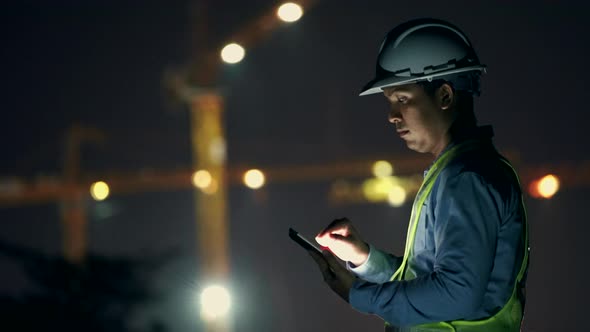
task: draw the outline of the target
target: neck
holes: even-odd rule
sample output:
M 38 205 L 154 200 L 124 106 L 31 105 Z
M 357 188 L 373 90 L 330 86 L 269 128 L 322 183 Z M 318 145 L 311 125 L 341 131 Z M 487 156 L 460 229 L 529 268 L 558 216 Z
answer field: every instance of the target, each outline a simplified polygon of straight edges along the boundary
M 435 159 L 439 157 L 448 146 L 453 143 L 458 143 L 467 139 L 472 138 L 478 136 L 478 127 L 472 122 L 467 122 L 456 119 L 452 124 L 447 132 L 443 136 L 438 144 L 434 148 L 431 152 L 434 155 Z
M 447 132 L 439 142 L 433 149 L 431 152 L 436 160 L 442 153 L 453 140 L 452 139 L 450 132 Z

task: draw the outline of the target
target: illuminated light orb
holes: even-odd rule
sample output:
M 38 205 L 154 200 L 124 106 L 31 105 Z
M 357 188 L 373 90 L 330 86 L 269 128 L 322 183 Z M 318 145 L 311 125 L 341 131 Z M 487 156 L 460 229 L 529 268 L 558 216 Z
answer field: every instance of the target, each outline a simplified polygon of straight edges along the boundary
M 90 188 L 90 193 L 94 200 L 99 201 L 105 200 L 109 195 L 110 193 L 110 189 L 108 185 L 108 184 L 103 181 L 98 181 L 94 183 L 93 183 Z
M 295 3 L 289 2 L 290 3 L 285 3 L 279 7 L 277 11 L 277 15 L 282 21 L 287 22 L 294 22 L 300 19 L 303 14 L 303 10 L 301 6 Z
M 231 300 L 229 292 L 226 288 L 218 285 L 212 285 L 203 290 L 200 296 L 201 312 L 201 316 L 204 320 L 211 321 L 222 318 L 222 317 L 226 316 L 230 309 L 231 305 Z
M 393 188 L 396 184 L 395 179 L 392 177 L 381 177 L 379 178 L 373 179 L 376 183 L 375 190 L 376 188 L 377 194 L 378 193 L 382 196 L 383 200 L 385 200 L 388 194 Z
M 194 172 L 192 176 L 192 182 L 195 187 L 202 189 L 204 189 L 210 186 L 213 180 L 211 174 L 206 170 L 199 170 L 195 172 Z
M 558 179 L 555 175 L 549 174 L 540 179 L 537 184 L 537 190 L 540 196 L 547 199 L 553 197 L 559 189 L 560 184 Z
M 391 189 L 388 194 L 388 203 L 393 206 L 396 207 L 402 206 L 405 202 L 406 200 L 407 194 L 406 190 L 402 187 L 398 185 L 394 185 Z
M 245 50 L 243 47 L 236 43 L 230 43 L 223 48 L 221 52 L 221 57 L 223 61 L 227 63 L 234 64 L 239 62 L 244 58 L 245 54 Z
M 243 178 L 244 184 L 248 187 L 252 189 L 258 189 L 262 187 L 265 183 L 265 177 L 262 171 L 261 171 L 257 169 L 253 169 L 249 170 L 245 173 Z
M 382 160 L 381 160 L 374 163 L 372 168 L 373 174 L 377 177 L 387 177 L 392 175 L 393 173 L 393 167 L 389 162 Z
M 378 187 L 377 179 L 368 179 L 370 180 L 365 180 L 362 185 L 362 191 L 364 196 L 367 201 L 372 202 L 377 202 L 383 199 L 383 195 L 380 191 Z

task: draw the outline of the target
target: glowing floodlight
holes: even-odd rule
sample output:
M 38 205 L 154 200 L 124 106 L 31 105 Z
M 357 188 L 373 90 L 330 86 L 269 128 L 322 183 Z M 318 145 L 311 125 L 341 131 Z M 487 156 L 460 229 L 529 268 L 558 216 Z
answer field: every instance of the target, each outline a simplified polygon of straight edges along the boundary
M 300 19 L 303 14 L 303 10 L 301 6 L 295 3 L 290 2 L 282 5 L 278 8 L 277 12 L 277 16 L 283 21 L 291 23 L 296 21 Z
M 93 183 L 90 188 L 90 193 L 94 200 L 99 201 L 105 200 L 109 195 L 110 193 L 110 189 L 107 183 L 106 183 L 102 181 L 98 181 L 98 182 Z
M 529 192 L 532 197 L 549 199 L 555 195 L 559 189 L 560 185 L 559 179 L 555 175 L 549 174 L 537 180 L 533 181 L 529 187 Z
M 219 285 L 212 285 L 203 290 L 200 296 L 201 312 L 201 316 L 204 320 L 211 321 L 223 318 L 228 314 L 231 306 L 231 300 L 229 292 L 227 289 Z
M 245 54 L 245 49 L 240 45 L 236 43 L 232 43 L 227 45 L 222 49 L 221 53 L 221 57 L 223 61 L 230 64 L 234 64 L 239 62 L 244 58 Z
M 263 172 L 257 169 L 251 169 L 246 172 L 243 179 L 246 186 L 252 189 L 258 189 L 262 187 L 265 183 L 265 177 Z

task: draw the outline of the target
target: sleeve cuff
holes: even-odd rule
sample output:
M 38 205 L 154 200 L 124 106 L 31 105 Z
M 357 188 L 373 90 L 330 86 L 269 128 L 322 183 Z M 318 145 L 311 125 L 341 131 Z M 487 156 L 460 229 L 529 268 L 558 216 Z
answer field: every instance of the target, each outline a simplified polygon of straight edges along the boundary
M 369 245 L 369 253 L 367 258 L 363 264 L 356 266 L 352 264 L 349 262 L 346 263 L 347 267 L 348 270 L 352 272 L 356 275 L 361 277 L 368 274 L 372 271 L 374 270 L 374 268 L 375 262 L 371 260 L 374 255 L 375 249 L 370 243 Z
M 377 249 L 369 244 L 369 254 L 366 261 L 362 264 L 358 266 L 354 266 L 347 261 L 347 269 L 363 280 L 375 283 L 384 283 L 388 281 L 399 266 L 398 259 L 384 252 Z

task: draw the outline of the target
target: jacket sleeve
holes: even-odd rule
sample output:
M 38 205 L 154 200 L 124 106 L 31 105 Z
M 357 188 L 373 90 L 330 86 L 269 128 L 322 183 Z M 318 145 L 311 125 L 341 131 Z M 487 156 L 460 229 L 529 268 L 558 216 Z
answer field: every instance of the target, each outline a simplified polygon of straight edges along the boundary
M 478 309 L 482 302 L 494 260 L 496 239 L 501 217 L 497 193 L 476 173 L 467 172 L 441 179 L 439 189 L 430 195 L 436 195 L 437 203 L 434 209 L 434 231 L 435 259 L 432 272 L 408 281 L 394 281 L 381 284 L 362 281 L 356 281 L 350 291 L 350 304 L 358 311 L 377 315 L 395 326 L 410 326 L 425 323 L 461 319 Z
M 354 266 L 347 261 L 347 268 L 357 276 L 363 280 L 375 283 L 384 283 L 390 280 L 391 277 L 399 267 L 401 265 L 402 257 L 397 257 L 382 251 L 369 244 L 370 249 L 367 260 L 362 264 L 358 266 Z

